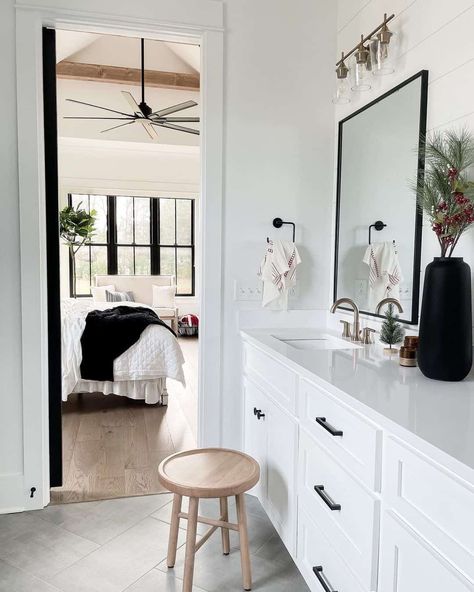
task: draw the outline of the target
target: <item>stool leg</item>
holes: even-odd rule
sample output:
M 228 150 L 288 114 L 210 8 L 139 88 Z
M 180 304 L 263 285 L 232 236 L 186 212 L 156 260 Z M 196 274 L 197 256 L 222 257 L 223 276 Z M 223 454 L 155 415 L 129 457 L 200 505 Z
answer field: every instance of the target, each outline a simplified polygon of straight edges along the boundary
M 179 513 L 181 512 L 182 502 L 182 496 L 178 494 L 174 494 L 170 529 L 168 549 L 167 560 L 167 564 L 168 568 L 173 568 L 175 564 L 179 529 L 179 521 L 180 523 Z
M 189 502 L 188 518 L 186 544 L 183 585 L 183 592 L 192 592 L 195 551 L 197 526 L 197 522 L 199 502 L 199 498 L 194 497 L 190 497 Z
M 243 583 L 243 587 L 246 591 L 251 590 L 252 585 L 251 574 L 251 570 L 247 524 L 244 493 L 236 496 L 237 515 L 239 528 L 241 563 Z
M 230 545 L 229 528 L 221 528 L 222 546 L 224 556 L 225 555 L 229 555 L 230 551 Z M 220 497 L 220 509 L 221 519 L 226 522 L 230 521 L 229 520 L 228 509 L 228 502 L 227 497 Z

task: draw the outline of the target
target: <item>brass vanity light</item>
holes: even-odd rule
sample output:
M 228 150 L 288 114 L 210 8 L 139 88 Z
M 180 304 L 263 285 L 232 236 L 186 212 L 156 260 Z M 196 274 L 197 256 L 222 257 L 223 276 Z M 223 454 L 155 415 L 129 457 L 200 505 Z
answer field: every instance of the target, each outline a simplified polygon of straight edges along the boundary
M 364 44 L 364 38 L 361 34 L 361 40 L 354 54 L 354 64 L 352 70 L 352 76 L 353 80 L 351 88 L 354 91 L 363 91 L 370 90 L 371 86 L 370 80 L 369 78 L 371 66 L 370 53 L 369 49 Z
M 354 55 L 355 55 L 356 62 L 359 64 L 367 65 L 369 56 L 369 51 L 364 45 L 364 39 L 362 34 L 361 37 L 361 42 L 360 42 Z
M 371 87 L 366 78 L 362 84 L 357 84 L 358 79 L 357 74 L 359 74 L 359 78 L 365 78 L 368 72 L 372 71 L 376 75 L 388 74 L 394 71 L 392 60 L 389 59 L 392 52 L 389 47 L 393 37 L 393 33 L 388 27 L 388 23 L 395 17 L 395 13 L 388 16 L 384 14 L 384 21 L 366 36 L 361 35 L 361 41 L 347 53 L 342 52 L 342 57 L 336 64 L 336 72 L 339 86 L 341 80 L 347 79 L 348 69 L 345 62 L 350 56 L 354 55 L 354 83 L 352 87 L 353 90 L 367 90 Z M 349 100 L 341 101 L 334 100 L 335 103 L 345 102 L 349 102 Z M 340 66 L 345 66 L 341 71 Z M 369 84 L 368 88 L 364 85 Z M 338 94 L 336 90 L 336 99 Z M 345 76 L 343 74 L 345 68 Z
M 347 78 L 348 73 L 349 69 L 346 65 L 344 60 L 345 60 L 344 52 L 343 51 L 341 55 L 341 59 L 337 64 L 336 72 L 338 80 L 339 79 L 343 79 Z
M 385 14 L 382 27 L 370 44 L 371 53 L 373 62 L 374 63 L 373 74 L 377 76 L 389 74 L 394 72 L 393 59 L 393 54 L 395 53 L 394 42 L 394 35 L 392 31 L 390 31 L 387 25 L 387 14 Z M 389 46 L 390 42 L 392 46 L 389 54 Z
M 345 104 L 350 102 L 350 88 L 348 78 L 349 68 L 346 66 L 345 61 L 344 52 L 342 52 L 341 59 L 338 63 L 336 68 L 337 82 L 336 90 L 333 99 L 333 103 L 338 104 Z
M 377 35 L 377 38 L 383 45 L 388 46 L 393 35 L 393 34 L 388 28 L 387 23 L 394 15 L 388 19 L 387 20 L 387 15 L 385 12 L 384 17 L 384 21 L 381 29 Z

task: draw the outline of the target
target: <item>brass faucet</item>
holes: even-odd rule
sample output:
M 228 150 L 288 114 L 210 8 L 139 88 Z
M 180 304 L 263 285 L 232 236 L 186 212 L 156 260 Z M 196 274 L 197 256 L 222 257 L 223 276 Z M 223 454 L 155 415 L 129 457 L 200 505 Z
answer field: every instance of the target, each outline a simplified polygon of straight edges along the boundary
M 395 305 L 398 309 L 399 313 L 403 313 L 404 312 L 402 307 L 400 303 L 397 299 L 389 297 L 381 300 L 377 305 L 376 310 L 376 314 L 380 314 L 380 312 L 383 306 L 390 303 Z
M 342 304 L 346 304 L 352 307 L 354 316 L 353 321 L 352 331 L 351 338 L 352 341 L 360 341 L 360 328 L 359 313 L 359 309 L 356 303 L 352 299 L 348 298 L 341 298 L 336 300 L 331 307 L 330 312 L 335 313 L 338 307 L 342 305 Z

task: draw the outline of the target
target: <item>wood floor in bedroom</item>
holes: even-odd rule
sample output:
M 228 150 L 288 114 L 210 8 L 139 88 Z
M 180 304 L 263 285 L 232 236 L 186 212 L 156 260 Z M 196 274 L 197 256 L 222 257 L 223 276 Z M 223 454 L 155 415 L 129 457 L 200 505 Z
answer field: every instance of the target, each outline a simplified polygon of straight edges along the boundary
M 184 367 L 186 379 L 186 389 L 174 381 L 168 381 L 169 402 L 167 407 L 155 406 L 117 396 L 96 394 L 72 395 L 63 406 L 63 486 L 51 489 L 51 503 L 62 503 L 97 500 L 158 493 L 164 491 L 158 481 L 157 469 L 160 462 L 167 456 L 175 452 L 196 446 L 197 403 L 197 338 L 181 338 L 180 342 L 186 361 Z

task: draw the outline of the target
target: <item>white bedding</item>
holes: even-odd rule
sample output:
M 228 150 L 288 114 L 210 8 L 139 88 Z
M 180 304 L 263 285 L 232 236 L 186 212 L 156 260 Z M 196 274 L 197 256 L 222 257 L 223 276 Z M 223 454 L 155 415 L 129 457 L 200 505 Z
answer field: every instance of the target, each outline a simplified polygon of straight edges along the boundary
M 93 310 L 103 310 L 121 305 L 147 307 L 147 305 L 133 302 L 110 303 L 81 299 L 66 299 L 61 302 L 62 332 L 62 398 L 65 402 L 71 392 L 95 392 L 114 393 L 136 399 L 145 399 L 147 403 L 158 403 L 160 391 L 166 392 L 165 380 L 170 377 L 184 384 L 183 362 L 184 358 L 179 343 L 170 331 L 160 325 L 150 325 L 142 333 L 139 340 L 114 361 L 114 382 L 101 383 L 81 379 L 80 368 L 82 353 L 80 339 L 85 326 L 85 320 L 88 313 Z

